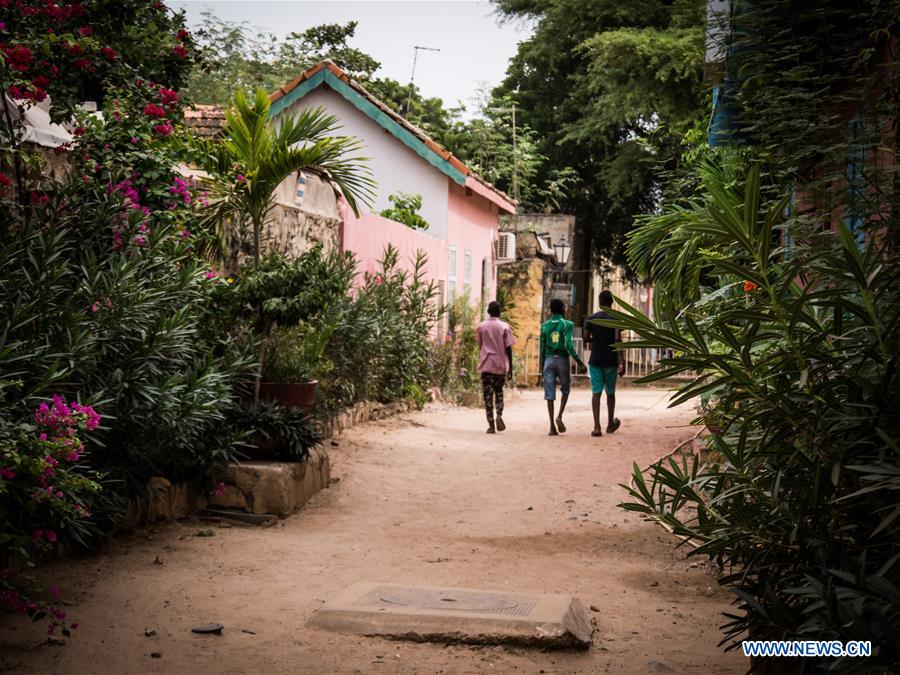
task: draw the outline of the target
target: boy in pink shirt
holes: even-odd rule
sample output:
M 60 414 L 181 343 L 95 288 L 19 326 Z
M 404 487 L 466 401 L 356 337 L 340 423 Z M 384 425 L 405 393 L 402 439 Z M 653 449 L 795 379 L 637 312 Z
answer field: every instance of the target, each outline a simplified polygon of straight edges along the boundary
M 496 401 L 496 431 L 506 430 L 502 417 L 503 411 L 503 391 L 504 379 L 512 379 L 512 354 L 511 347 L 516 341 L 508 324 L 499 319 L 501 308 L 498 302 L 493 301 L 488 304 L 489 318 L 479 324 L 476 330 L 476 337 L 480 350 L 479 372 L 481 372 L 484 399 L 488 426 L 487 433 L 495 434 L 494 405 Z

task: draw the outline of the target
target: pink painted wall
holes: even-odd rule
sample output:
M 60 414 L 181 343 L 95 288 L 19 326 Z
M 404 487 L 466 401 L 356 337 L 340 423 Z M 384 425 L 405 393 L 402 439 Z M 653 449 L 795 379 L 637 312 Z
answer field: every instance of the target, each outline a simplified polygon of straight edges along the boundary
M 447 237 L 447 247 L 457 247 L 456 263 L 457 295 L 463 292 L 465 280 L 465 251 L 471 252 L 472 264 L 470 297 L 476 304 L 482 300 L 482 285 L 486 290 L 485 304 L 496 297 L 496 268 L 494 264 L 494 245 L 499 227 L 499 211 L 497 206 L 472 190 L 448 181 L 449 187 Z M 483 269 L 487 277 L 483 279 Z
M 399 250 L 401 264 L 410 271 L 417 251 L 422 250 L 428 255 L 427 278 L 444 283 L 447 295 L 441 301 L 449 301 L 451 272 L 449 268 L 451 247 L 456 248 L 455 293 L 457 297 L 463 294 L 466 283 L 466 254 L 470 255 L 471 267 L 469 296 L 474 304 L 482 303 L 482 287 L 486 288 L 485 304 L 496 297 L 496 268 L 494 264 L 494 245 L 498 231 L 498 207 L 476 193 L 448 180 L 448 212 L 446 241 L 377 215 L 363 212 L 357 218 L 342 200 L 340 206 L 343 228 L 342 249 L 356 253 L 359 272 L 356 283 L 361 283 L 364 272 L 376 272 L 388 242 Z
M 436 281 L 445 280 L 447 276 L 447 246 L 445 242 L 421 231 L 414 230 L 404 225 L 372 213 L 362 212 L 357 218 L 342 199 L 340 205 L 343 224 L 342 250 L 355 252 L 358 262 L 358 274 L 355 285 L 361 284 L 365 272 L 377 272 L 380 268 L 378 261 L 382 258 L 386 246 L 390 243 L 399 251 L 400 265 L 407 270 L 412 270 L 417 251 L 424 251 L 428 257 L 426 268 L 429 278 Z

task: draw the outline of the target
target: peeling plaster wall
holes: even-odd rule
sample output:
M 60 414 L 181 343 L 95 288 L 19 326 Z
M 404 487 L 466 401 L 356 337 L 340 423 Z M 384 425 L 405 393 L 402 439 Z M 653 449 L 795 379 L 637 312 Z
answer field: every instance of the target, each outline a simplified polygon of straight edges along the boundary
M 295 172 L 277 188 L 275 195 L 277 203 L 266 224 L 263 234 L 263 246 L 268 249 L 275 249 L 291 258 L 296 257 L 319 243 L 327 251 L 340 248 L 342 222 L 335 193 L 329 183 L 315 175 L 303 173 L 302 197 L 297 196 L 298 176 Z
M 498 286 L 506 291 L 515 306 L 504 311 L 505 318 L 515 325 L 514 333 L 517 341 L 513 348 L 513 354 L 524 363 L 527 351 L 528 338 L 534 336 L 535 341 L 540 332 L 541 318 L 544 296 L 544 274 L 547 264 L 542 258 L 528 258 L 499 266 L 498 271 Z M 524 368 L 519 370 L 517 383 L 524 384 Z

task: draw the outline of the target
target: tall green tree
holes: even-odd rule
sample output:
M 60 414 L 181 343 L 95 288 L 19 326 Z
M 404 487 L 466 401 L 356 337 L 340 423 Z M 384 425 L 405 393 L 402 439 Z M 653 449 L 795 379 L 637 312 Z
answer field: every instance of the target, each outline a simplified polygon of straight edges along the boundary
M 209 8 L 201 11 L 202 23 L 194 34 L 204 57 L 192 71 L 186 89 L 186 94 L 197 103 L 210 104 L 227 104 L 236 90 L 250 94 L 259 87 L 271 92 L 323 59 L 329 59 L 356 78 L 369 79 L 381 64 L 367 54 L 350 46 L 348 42 L 354 35 L 358 22 L 350 21 L 345 24 L 324 24 L 312 27 L 302 32 L 292 32 L 282 39 L 270 32 L 250 26 L 245 22 L 238 23 L 220 19 Z
M 533 36 L 521 43 L 510 64 L 505 82 L 494 92 L 496 96 L 510 96 L 519 103 L 521 123 L 533 129 L 539 142 L 538 152 L 546 158 L 537 173 L 537 183 L 548 183 L 562 171 L 573 171 L 578 181 L 566 189 L 558 208 L 575 216 L 585 242 L 591 244 L 594 251 L 624 263 L 624 236 L 632 227 L 636 215 L 652 212 L 659 205 L 662 175 L 673 168 L 682 149 L 682 137 L 705 113 L 702 77 L 705 3 L 699 0 L 642 0 L 626 3 L 602 0 L 494 0 L 500 14 L 510 19 L 528 18 L 537 24 Z M 583 245 L 578 266 L 588 266 L 591 247 Z

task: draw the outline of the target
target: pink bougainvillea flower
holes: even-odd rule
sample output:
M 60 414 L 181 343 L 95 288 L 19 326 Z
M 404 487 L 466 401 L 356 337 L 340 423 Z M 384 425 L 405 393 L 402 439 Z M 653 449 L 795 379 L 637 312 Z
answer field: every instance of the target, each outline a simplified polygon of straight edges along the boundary
M 91 309 L 92 313 L 94 313 L 98 312 L 99 308 L 99 304 L 96 302 L 95 302 L 91 305 Z
M 31 535 L 31 539 L 34 544 L 38 544 L 42 539 L 44 534 L 42 530 L 35 529 Z
M 6 174 L 0 171 L 0 186 L 6 187 L 11 185 L 12 181 L 10 177 Z
M 109 47 L 102 47 L 101 52 L 108 60 L 113 60 L 117 58 L 117 52 L 113 49 Z
M 180 233 L 181 238 L 184 239 L 188 238 L 190 235 L 189 229 L 185 228 Z
M 382 279 L 381 275 L 376 275 L 375 280 L 376 285 L 381 285 L 383 280 Z
M 177 33 L 177 37 L 179 40 L 183 40 L 188 37 L 189 37 L 190 34 L 186 29 L 183 28 L 179 29 Z
M 0 467 L 0 476 L 5 480 L 11 480 L 16 477 L 16 472 L 6 467 Z
M 140 235 L 138 235 L 133 238 L 132 243 L 136 245 L 136 246 L 143 247 L 146 243 L 146 238 Z
M 57 542 L 57 533 L 53 530 L 44 530 L 44 536 L 47 541 L 51 543 Z
M 187 49 L 182 45 L 180 44 L 173 47 L 172 52 L 176 57 L 182 59 L 186 58 L 187 54 Z
M 216 278 L 217 274 L 214 270 L 209 270 L 204 275 L 206 279 L 211 279 Z
M 131 137 L 130 141 L 133 145 L 137 145 L 139 141 L 140 140 L 136 137 Z
M 246 181 L 245 175 L 241 174 L 237 174 L 235 178 L 236 182 L 241 183 Z

